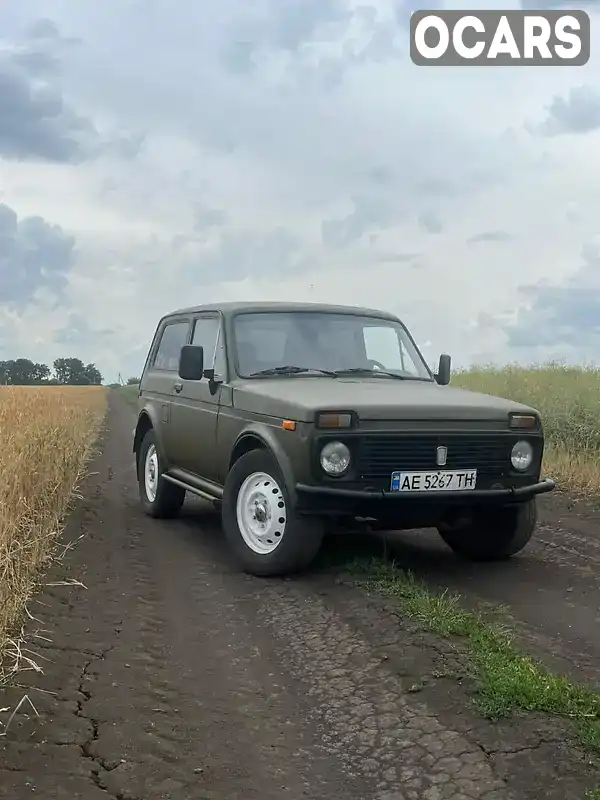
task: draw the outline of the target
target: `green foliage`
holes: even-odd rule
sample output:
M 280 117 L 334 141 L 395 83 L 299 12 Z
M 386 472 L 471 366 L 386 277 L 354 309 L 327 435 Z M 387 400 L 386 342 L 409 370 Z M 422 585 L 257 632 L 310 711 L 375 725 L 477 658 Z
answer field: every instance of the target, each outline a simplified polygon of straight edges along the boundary
M 93 363 L 85 365 L 79 358 L 60 358 L 55 360 L 53 364 L 53 374 L 46 364 L 36 363 L 26 358 L 21 358 L 14 360 L 0 361 L 0 385 L 102 385 L 102 375 Z

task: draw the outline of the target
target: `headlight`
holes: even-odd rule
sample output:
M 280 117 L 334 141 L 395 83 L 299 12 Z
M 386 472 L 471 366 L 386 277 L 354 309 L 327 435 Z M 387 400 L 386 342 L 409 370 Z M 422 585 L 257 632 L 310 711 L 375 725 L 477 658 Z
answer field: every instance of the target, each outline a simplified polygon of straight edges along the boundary
M 531 465 L 533 458 L 533 449 L 530 443 L 526 441 L 518 441 L 513 447 L 511 453 L 511 463 L 515 470 L 522 471 L 527 470 Z
M 337 441 L 333 441 L 324 445 L 321 451 L 320 458 L 320 463 L 322 468 L 328 475 L 335 476 L 342 475 L 349 467 L 351 458 L 350 451 L 346 445 Z

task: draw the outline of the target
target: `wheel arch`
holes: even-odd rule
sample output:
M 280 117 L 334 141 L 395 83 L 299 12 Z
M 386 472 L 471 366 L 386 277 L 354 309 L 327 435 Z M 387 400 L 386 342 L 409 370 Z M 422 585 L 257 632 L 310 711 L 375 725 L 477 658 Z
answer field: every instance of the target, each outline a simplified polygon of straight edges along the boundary
M 157 441 L 157 447 L 160 447 L 158 426 L 151 410 L 146 408 L 141 411 L 136 424 L 134 435 L 132 451 L 135 455 L 136 469 L 139 465 L 139 455 L 142 442 L 145 436 L 149 430 L 154 430 Z
M 293 470 L 289 459 L 283 448 L 268 428 L 250 427 L 242 432 L 236 440 L 232 449 L 229 461 L 228 472 L 242 456 L 253 450 L 262 450 L 268 452 L 275 460 L 281 472 L 285 482 L 288 495 L 292 505 L 296 504 L 295 480 Z

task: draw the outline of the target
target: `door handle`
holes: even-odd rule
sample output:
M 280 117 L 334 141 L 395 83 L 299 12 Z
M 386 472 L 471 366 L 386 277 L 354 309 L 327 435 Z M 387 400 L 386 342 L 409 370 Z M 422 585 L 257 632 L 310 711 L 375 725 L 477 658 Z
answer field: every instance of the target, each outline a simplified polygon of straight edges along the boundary
M 180 393 L 181 392 L 183 388 L 183 384 L 180 382 L 176 382 L 173 386 L 174 390 L 176 393 Z

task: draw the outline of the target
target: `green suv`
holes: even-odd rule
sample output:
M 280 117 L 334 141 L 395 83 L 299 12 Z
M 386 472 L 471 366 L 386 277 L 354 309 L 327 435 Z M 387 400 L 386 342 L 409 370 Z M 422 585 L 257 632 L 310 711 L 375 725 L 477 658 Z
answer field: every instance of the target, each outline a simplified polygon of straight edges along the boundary
M 173 517 L 180 511 L 187 491 L 213 502 L 220 509 L 225 537 L 242 569 L 256 575 L 281 575 L 306 568 L 317 554 L 328 525 L 367 520 L 371 529 L 392 530 L 433 527 L 456 553 L 471 560 L 502 560 L 520 551 L 530 539 L 536 526 L 536 495 L 553 490 L 555 481 L 541 478 L 544 436 L 538 411 L 508 400 L 450 387 L 450 356 L 441 355 L 437 374 L 432 374 L 407 328 L 395 315 L 375 310 L 329 304 L 266 303 L 229 303 L 189 308 L 170 313 L 159 321 L 146 361 L 139 389 L 139 411 L 133 442 L 142 508 L 152 517 Z

